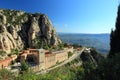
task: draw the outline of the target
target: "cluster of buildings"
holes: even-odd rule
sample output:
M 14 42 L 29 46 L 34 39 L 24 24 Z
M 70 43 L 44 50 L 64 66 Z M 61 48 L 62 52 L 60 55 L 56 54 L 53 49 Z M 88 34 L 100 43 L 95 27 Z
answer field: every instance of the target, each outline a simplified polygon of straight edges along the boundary
M 63 50 L 57 51 L 50 51 L 42 49 L 32 49 L 28 48 L 27 50 L 23 50 L 25 51 L 21 53 L 20 57 L 20 61 L 26 60 L 30 65 L 31 63 L 31 69 L 34 68 L 32 69 L 37 68 L 39 68 L 35 71 L 47 69 L 57 64 L 58 63 L 62 62 L 68 59 L 68 52 L 73 52 L 73 47 L 68 47 L 70 48 L 64 48 Z
M 24 60 L 28 62 L 31 67 L 30 68 L 34 70 L 32 71 L 35 71 L 47 69 L 55 65 L 68 59 L 68 52 L 72 52 L 73 54 L 73 47 L 67 47 L 69 48 L 65 48 L 62 50 L 55 50 L 51 51 L 42 49 L 33 49 L 27 48 L 29 49 L 22 51 L 24 52 L 20 52 L 19 59 L 20 63 L 21 62 Z M 17 55 L 13 55 L 13 56 L 5 58 L 5 59 L 0 60 L 0 68 L 4 68 L 9 66 L 13 60 L 14 62 L 14 60 L 19 58 L 18 57 Z

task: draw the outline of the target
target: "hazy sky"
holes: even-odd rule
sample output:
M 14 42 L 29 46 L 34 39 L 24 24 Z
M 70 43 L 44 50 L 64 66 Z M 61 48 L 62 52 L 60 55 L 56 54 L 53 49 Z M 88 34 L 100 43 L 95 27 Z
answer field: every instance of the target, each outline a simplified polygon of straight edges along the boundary
M 23 10 L 27 12 L 31 12 L 33 13 L 38 12 L 47 14 L 48 18 L 49 17 L 53 24 L 57 32 L 61 32 L 84 33 L 110 33 L 112 27 L 113 29 L 115 24 L 117 13 L 117 7 L 120 2 L 119 0 L 0 0 L 0 8 L 14 9 L 19 10 Z

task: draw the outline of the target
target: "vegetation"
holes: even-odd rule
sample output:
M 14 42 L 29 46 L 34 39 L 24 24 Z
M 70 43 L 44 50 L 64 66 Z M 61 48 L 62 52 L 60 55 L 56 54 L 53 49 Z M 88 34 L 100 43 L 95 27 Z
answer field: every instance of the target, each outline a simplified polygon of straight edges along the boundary
M 43 48 L 47 50 L 48 50 L 52 51 L 50 50 L 55 49 L 61 50 L 64 49 L 64 43 L 59 44 L 58 46 L 54 46 L 48 45 L 45 39 L 45 36 L 40 36 L 42 37 L 36 37 L 32 42 L 35 44 L 33 46 L 36 48 Z
M 39 77 L 35 75 L 32 71 L 27 71 L 23 72 L 23 74 L 19 74 L 17 78 L 17 80 L 42 80 L 40 79 L 39 78 Z
M 19 55 L 19 53 L 18 49 L 11 49 L 11 55 L 15 55 L 13 54 L 18 55 Z
M 8 23 L 9 23 L 13 25 L 13 26 L 27 22 L 28 18 L 28 13 L 25 13 L 22 11 L 20 11 L 24 13 L 24 14 L 18 16 L 17 13 L 18 11 L 12 10 L 14 11 L 8 10 L 7 10 L 3 12 L 3 15 L 5 15 L 7 19 L 6 18 L 7 22 Z M 23 21 L 24 22 L 21 21 L 22 19 Z M 19 12 L 19 13 L 20 13 L 21 12 Z
M 67 65 L 61 67 L 56 69 L 49 72 L 49 74 L 41 75 L 43 74 L 37 75 L 36 75 L 30 71 L 28 70 L 26 71 L 21 74 L 20 74 L 16 77 L 11 75 L 7 76 L 7 79 L 2 78 L 4 77 L 1 76 L 4 74 L 0 75 L 0 77 L 2 77 L 1 80 L 6 80 L 8 79 L 13 80 L 71 80 L 75 79 L 76 75 L 76 71 L 80 70 L 78 71 L 83 70 L 78 67 L 74 68 L 75 67 L 69 67 L 71 66 L 67 64 Z M 26 65 L 25 61 L 23 61 L 22 64 L 23 66 L 23 64 Z M 24 69 L 26 70 L 26 68 Z
M 68 52 L 68 58 L 72 56 L 74 54 L 72 52 Z
M 64 44 L 62 43 L 58 45 L 58 50 L 60 50 L 64 49 Z
M 120 24 L 119 26 L 120 22 L 120 6 L 119 4 L 117 16 L 116 25 L 115 24 L 116 29 L 113 31 L 112 29 L 110 37 L 111 40 L 110 43 L 110 55 L 108 56 L 111 56 L 115 54 L 115 53 L 119 53 L 120 51 Z
M 75 48 L 81 48 L 83 46 L 79 44 L 73 44 L 72 46 Z
M 24 60 L 21 62 L 21 70 L 24 71 L 28 71 L 29 67 L 28 63 Z
M 95 66 L 93 63 L 84 62 L 82 66 L 77 66 L 73 65 L 76 64 L 80 61 L 77 59 L 76 59 L 68 64 L 67 64 L 63 66 L 58 68 L 51 71 L 47 74 L 44 74 L 36 75 L 27 69 L 28 67 L 26 65 L 25 60 L 22 64 L 22 65 L 24 64 L 23 70 L 28 70 L 24 72 L 23 73 L 18 75 L 18 77 L 12 76 L 14 75 L 8 75 L 11 74 L 9 71 L 4 70 L 0 71 L 0 79 L 3 80 L 17 80 L 15 79 L 20 80 L 52 80 L 50 79 L 55 80 L 119 80 L 120 76 L 119 78 L 120 70 L 120 56 L 119 54 L 115 56 L 114 56 L 111 58 L 107 58 L 102 61 Z
M 9 71 L 5 69 L 1 69 L 3 70 L 0 70 L 0 80 L 15 80 L 15 78 L 13 74 Z
M 40 49 L 39 48 L 49 49 L 47 50 L 51 49 L 51 46 L 49 44 L 48 46 L 45 38 L 45 36 L 41 36 L 39 37 L 37 36 L 32 42 L 34 43 L 33 47 Z
M 2 56 L 6 54 L 6 52 L 4 51 L 0 51 L 0 55 Z
M 120 76 L 119 78 L 120 70 L 120 55 L 117 55 L 112 58 L 108 58 L 104 59 L 101 63 L 98 64 L 98 66 L 94 66 L 93 64 L 87 63 L 87 66 L 85 63 L 84 68 L 85 72 L 82 80 L 119 80 Z

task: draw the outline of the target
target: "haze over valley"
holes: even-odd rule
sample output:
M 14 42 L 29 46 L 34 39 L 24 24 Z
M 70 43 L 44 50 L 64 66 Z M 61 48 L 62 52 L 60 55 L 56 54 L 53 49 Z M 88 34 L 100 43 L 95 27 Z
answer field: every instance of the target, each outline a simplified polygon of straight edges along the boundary
M 58 33 L 58 34 L 62 41 L 73 44 L 79 44 L 83 46 L 89 47 L 93 47 L 97 49 L 100 53 L 107 54 L 109 52 L 110 46 L 109 47 L 110 41 L 110 34 L 85 34 L 71 33 Z

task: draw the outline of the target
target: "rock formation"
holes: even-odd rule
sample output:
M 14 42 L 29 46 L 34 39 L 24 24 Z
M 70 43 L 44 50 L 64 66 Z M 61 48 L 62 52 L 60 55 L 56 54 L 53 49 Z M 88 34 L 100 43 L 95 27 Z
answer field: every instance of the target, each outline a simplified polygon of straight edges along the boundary
M 96 63 L 102 62 L 100 61 L 104 59 L 104 56 L 103 56 L 97 52 L 94 48 L 86 48 L 83 53 L 82 53 L 80 57 L 83 62 L 87 62 L 92 63 L 96 65 L 98 64 Z
M 2 25 L 0 25 L 0 31 L 1 29 L 0 34 L 0 49 L 7 52 L 8 53 L 9 53 L 11 48 L 16 48 L 16 44 L 14 39 L 11 34 L 7 32 L 6 27 Z
M 110 38 L 111 38 L 110 41 L 110 51 L 109 56 L 112 56 L 116 54 L 116 53 L 120 53 L 120 4 L 118 8 L 117 18 L 114 32 L 113 30 L 112 30 Z
M 17 49 L 21 50 L 25 48 L 29 48 L 27 47 L 33 48 L 36 41 L 38 41 L 35 39 L 42 40 L 44 37 L 44 41 L 43 44 L 54 46 L 56 45 L 56 46 L 61 43 L 61 41 L 58 37 L 54 28 L 51 22 L 45 14 L 35 13 L 36 14 L 26 13 L 22 11 L 10 10 L 0 9 L 0 50 L 7 51 L 5 52 L 10 53 L 10 50 L 13 49 Z M 42 44 L 37 44 L 40 45 Z

